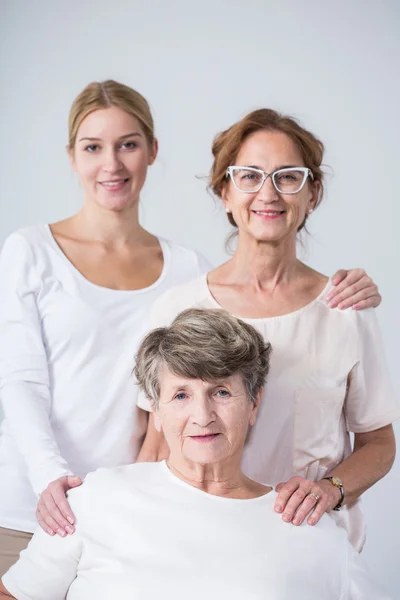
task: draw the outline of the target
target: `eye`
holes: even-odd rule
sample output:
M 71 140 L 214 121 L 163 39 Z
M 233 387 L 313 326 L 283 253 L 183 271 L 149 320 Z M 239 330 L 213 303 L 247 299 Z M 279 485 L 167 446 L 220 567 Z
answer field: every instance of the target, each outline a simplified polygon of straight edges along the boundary
M 85 147 L 85 151 L 90 152 L 90 153 L 95 152 L 100 148 L 98 144 L 89 144 L 89 145 Z
M 230 397 L 230 393 L 225 389 L 221 389 L 216 392 L 217 397 L 222 398 L 226 398 Z
M 179 393 L 175 395 L 174 399 L 180 401 L 182 401 L 186 399 L 187 398 L 187 394 L 183 392 L 179 392 Z
M 136 148 L 137 148 L 137 143 L 133 141 L 127 141 L 122 144 L 122 147 L 128 150 L 132 150 Z

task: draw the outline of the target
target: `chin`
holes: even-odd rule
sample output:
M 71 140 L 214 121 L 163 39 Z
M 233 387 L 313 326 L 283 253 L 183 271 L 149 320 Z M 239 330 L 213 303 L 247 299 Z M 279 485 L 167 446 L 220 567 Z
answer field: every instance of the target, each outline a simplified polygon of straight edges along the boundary
M 113 198 L 104 198 L 98 199 L 96 203 L 103 208 L 115 212 L 121 212 L 127 209 L 132 207 L 136 202 L 130 197 L 115 197 Z

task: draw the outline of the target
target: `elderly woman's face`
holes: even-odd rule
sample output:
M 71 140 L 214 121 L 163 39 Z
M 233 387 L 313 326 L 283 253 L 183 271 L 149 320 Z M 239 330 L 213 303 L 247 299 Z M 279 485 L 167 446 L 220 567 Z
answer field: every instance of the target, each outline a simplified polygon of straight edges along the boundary
M 295 237 L 298 229 L 302 223 L 308 210 L 313 208 L 317 199 L 318 184 L 313 184 L 309 178 L 303 188 L 297 194 L 286 194 L 278 192 L 273 186 L 271 177 L 268 177 L 259 191 L 254 193 L 247 193 L 237 190 L 230 180 L 223 192 L 223 199 L 226 208 L 230 210 L 241 233 L 246 233 L 260 241 L 266 241 L 277 242 L 289 237 Z M 261 130 L 250 135 L 243 143 L 234 164 L 240 166 L 249 166 L 258 168 L 270 174 L 281 168 L 290 167 L 305 167 L 300 151 L 291 138 L 282 132 Z
M 222 381 L 208 383 L 198 379 L 189 379 L 173 375 L 165 366 L 160 373 L 160 401 L 155 416 L 155 425 L 159 431 L 163 431 L 172 456 L 182 455 L 186 460 L 204 464 L 222 461 L 236 456 L 240 459 L 249 425 L 254 425 L 261 395 L 261 391 L 255 404 L 249 401 L 241 377 L 236 374 Z

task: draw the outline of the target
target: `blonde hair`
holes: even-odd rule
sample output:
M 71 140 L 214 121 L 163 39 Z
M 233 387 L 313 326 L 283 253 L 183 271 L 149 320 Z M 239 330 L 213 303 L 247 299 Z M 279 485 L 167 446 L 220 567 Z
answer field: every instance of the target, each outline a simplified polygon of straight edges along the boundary
M 131 88 L 125 85 L 112 80 L 107 80 L 102 82 L 93 82 L 87 85 L 74 101 L 71 107 L 69 117 L 69 141 L 68 146 L 71 151 L 74 147 L 78 130 L 83 120 L 93 111 L 114 106 L 123 110 L 137 119 L 141 125 L 150 148 L 152 147 L 154 140 L 154 123 L 149 105 L 145 98 L 138 92 Z
M 134 371 L 139 386 L 145 393 L 151 404 L 157 408 L 160 394 L 160 370 L 164 365 L 175 375 L 193 379 L 199 379 L 210 382 L 231 376 L 237 373 L 241 376 L 249 401 L 254 402 L 260 389 L 264 386 L 268 372 L 271 347 L 252 326 L 219 309 L 199 309 L 191 308 L 180 313 L 169 327 L 155 329 L 146 336 L 139 347 Z
M 324 174 L 321 167 L 324 151 L 324 145 L 316 136 L 304 128 L 293 118 L 273 110 L 264 108 L 251 112 L 228 129 L 217 135 L 213 141 L 212 150 L 214 159 L 210 175 L 210 189 L 216 196 L 221 197 L 223 190 L 227 183 L 227 168 L 234 164 L 244 141 L 253 133 L 262 130 L 282 132 L 291 138 L 300 151 L 305 165 L 313 172 L 314 182 L 319 182 L 319 195 L 314 209 L 321 203 L 323 195 L 323 182 Z M 232 214 L 228 213 L 229 222 L 236 227 Z M 304 227 L 307 215 L 300 226 L 299 230 Z

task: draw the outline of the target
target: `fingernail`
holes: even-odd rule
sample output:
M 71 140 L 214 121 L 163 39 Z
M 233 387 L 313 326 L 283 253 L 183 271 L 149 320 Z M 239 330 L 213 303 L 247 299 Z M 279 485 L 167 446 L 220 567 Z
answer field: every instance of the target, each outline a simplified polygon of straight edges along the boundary
M 331 308 L 335 308 L 337 305 L 337 301 L 335 300 L 330 301 L 332 302 L 328 302 L 329 307 Z
M 65 537 L 66 534 L 64 530 L 60 528 L 56 530 L 58 531 L 57 532 L 59 536 L 64 537 Z
M 74 533 L 74 529 L 70 526 L 66 526 L 65 529 L 68 534 L 72 534 Z
M 308 521 L 310 525 L 314 525 L 316 521 L 315 520 L 314 518 L 310 518 L 309 521 Z
M 54 535 L 54 531 L 51 529 L 47 529 L 47 533 L 52 536 Z
M 286 513 L 283 514 L 283 518 L 286 522 L 290 522 L 292 517 L 291 516 L 290 514 Z
M 329 292 L 331 293 L 327 294 L 326 299 L 328 302 L 333 298 L 334 294 L 333 292 Z
M 282 505 L 277 505 L 275 510 L 277 511 L 275 512 L 282 512 L 283 508 Z
M 74 519 L 68 516 L 67 519 L 72 526 L 74 523 Z
M 354 304 L 352 308 L 355 310 L 358 310 L 360 307 L 358 304 L 355 304 L 355 306 Z
M 300 519 L 296 517 L 295 517 L 293 521 L 293 524 L 298 525 L 300 524 Z

